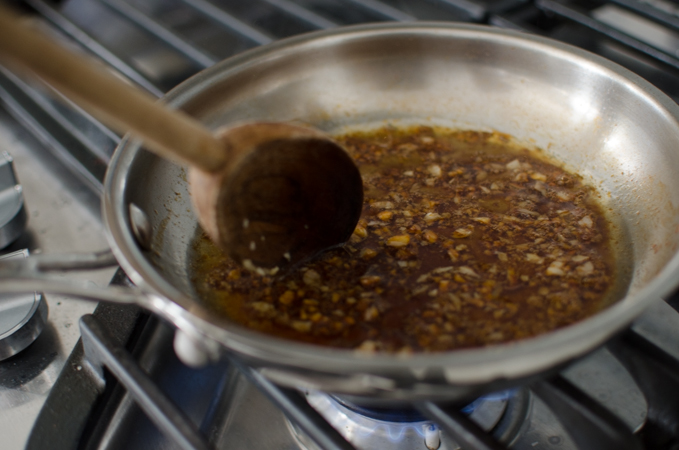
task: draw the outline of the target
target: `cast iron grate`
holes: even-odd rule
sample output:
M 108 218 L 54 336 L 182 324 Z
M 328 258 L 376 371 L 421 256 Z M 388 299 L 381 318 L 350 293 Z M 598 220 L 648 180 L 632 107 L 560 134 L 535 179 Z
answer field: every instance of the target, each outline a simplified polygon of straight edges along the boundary
M 568 1 L 564 0 L 257 0 L 253 2 L 193 0 L 144 1 L 138 0 L 23 0 L 23 4 L 41 16 L 55 35 L 76 48 L 92 54 L 134 83 L 158 97 L 181 81 L 222 59 L 258 45 L 305 32 L 365 22 L 385 21 L 440 20 L 484 23 L 541 34 L 579 46 L 613 60 L 635 71 L 674 98 L 679 100 L 679 18 L 676 4 L 663 0 L 617 0 L 607 3 L 596 0 Z M 70 168 L 97 192 L 101 192 L 105 166 L 120 138 L 71 103 L 55 102 L 51 94 L 36 86 L 27 84 L 0 67 L 0 96 L 10 112 L 29 128 Z M 640 30 L 649 30 L 646 35 L 639 35 Z

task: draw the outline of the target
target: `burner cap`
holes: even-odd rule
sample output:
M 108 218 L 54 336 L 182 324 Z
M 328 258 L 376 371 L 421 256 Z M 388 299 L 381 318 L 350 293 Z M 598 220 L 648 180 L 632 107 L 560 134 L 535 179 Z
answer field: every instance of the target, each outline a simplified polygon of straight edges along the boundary
M 0 152 L 0 248 L 4 248 L 15 240 L 23 233 L 27 219 L 22 192 L 22 188 L 17 179 L 14 170 L 12 157 L 6 152 Z
M 29 294 L 10 294 L 0 296 L 0 360 L 6 359 L 20 352 L 33 342 L 40 334 L 47 320 L 48 308 L 43 294 L 39 293 Z M 24 258 L 28 256 L 28 250 L 22 250 L 9 254 L 0 256 L 0 260 Z

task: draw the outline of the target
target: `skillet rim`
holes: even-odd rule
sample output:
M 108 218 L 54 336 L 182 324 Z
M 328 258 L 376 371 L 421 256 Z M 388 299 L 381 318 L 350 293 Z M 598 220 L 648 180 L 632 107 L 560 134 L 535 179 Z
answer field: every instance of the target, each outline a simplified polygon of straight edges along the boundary
M 589 318 L 564 328 L 523 340 L 483 347 L 435 353 L 417 353 L 405 358 L 391 354 L 360 355 L 353 351 L 319 346 L 276 338 L 235 325 L 227 329 L 212 321 L 208 315 L 200 317 L 180 307 L 172 307 L 172 298 L 183 298 L 186 302 L 195 303 L 165 281 L 147 260 L 137 246 L 128 225 L 127 210 L 124 204 L 126 182 L 130 167 L 140 149 L 138 141 L 126 137 L 115 151 L 106 174 L 102 207 L 107 237 L 116 258 L 135 284 L 158 295 L 167 303 L 164 315 L 181 328 L 191 324 L 197 332 L 222 344 L 227 348 L 263 363 L 330 373 L 364 373 L 382 374 L 417 368 L 444 368 L 449 382 L 471 383 L 530 375 L 550 368 L 590 352 L 628 325 L 647 307 L 676 288 L 679 276 L 679 253 L 675 253 L 661 271 L 644 287 Z M 264 59 L 330 38 L 358 39 L 383 34 L 447 34 L 509 39 L 522 46 L 547 47 L 549 51 L 563 53 L 564 57 L 592 64 L 618 78 L 651 100 L 674 124 L 679 134 L 679 107 L 668 96 L 634 73 L 608 60 L 573 46 L 532 34 L 480 25 L 439 22 L 415 22 L 411 23 L 388 23 L 361 25 L 314 32 L 283 39 L 233 56 L 195 75 L 174 88 L 162 100 L 176 108 L 195 95 L 206 81 L 227 77 L 231 71 L 239 71 Z

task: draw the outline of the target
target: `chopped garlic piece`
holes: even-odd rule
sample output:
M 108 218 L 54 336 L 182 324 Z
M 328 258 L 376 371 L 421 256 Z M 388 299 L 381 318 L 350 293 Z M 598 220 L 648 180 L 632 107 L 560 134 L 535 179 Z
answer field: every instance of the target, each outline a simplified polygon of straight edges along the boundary
M 291 325 L 293 329 L 294 329 L 299 332 L 309 332 L 311 329 L 311 322 L 309 321 L 292 321 Z
M 583 276 L 591 275 L 593 273 L 594 269 L 593 263 L 589 261 L 584 264 L 577 267 L 576 270 L 578 274 L 578 275 Z
M 553 261 L 547 269 L 546 272 L 547 275 L 556 276 L 563 276 L 566 274 L 563 268 L 564 263 L 561 261 Z
M 424 218 L 425 221 L 430 223 L 437 220 L 441 219 L 442 217 L 440 214 L 431 212 L 429 213 L 427 213 Z
M 360 284 L 364 286 L 365 287 L 370 287 L 380 283 L 382 279 L 378 276 L 372 275 L 365 275 L 360 278 Z
M 256 267 L 250 259 L 244 259 L 242 263 L 244 268 L 249 271 L 256 273 L 261 276 L 265 276 L 269 275 L 272 276 L 279 272 L 278 266 L 271 269 L 267 269 L 259 267 Z
M 517 208 L 517 211 L 523 214 L 530 215 L 528 216 L 536 217 L 540 215 L 540 214 L 534 211 L 529 210 L 524 208 Z
M 437 238 L 438 237 L 436 233 L 430 230 L 426 230 L 423 234 L 423 236 L 429 243 L 433 243 L 436 242 Z
M 570 201 L 572 197 L 571 196 L 571 195 L 566 192 L 562 191 L 558 191 L 556 195 L 558 198 L 564 201 Z
M 472 277 L 477 277 L 479 276 L 474 270 L 467 266 L 462 266 L 458 268 L 458 270 L 459 272 L 465 275 L 474 276 Z
M 373 203 L 369 205 L 374 208 L 383 209 L 393 209 L 394 206 L 392 202 L 388 201 L 379 201 L 377 202 L 373 202 Z
M 321 277 L 319 273 L 314 270 L 310 269 L 305 272 L 303 276 L 303 280 L 306 285 L 312 286 L 319 285 L 321 282 Z
M 578 222 L 579 225 L 584 226 L 589 228 L 593 227 L 593 222 L 590 216 L 586 216 L 579 221 Z
M 371 321 L 378 317 L 379 313 L 379 312 L 375 306 L 371 306 L 365 311 L 364 315 L 364 319 L 367 321 Z
M 295 295 L 293 291 L 291 290 L 287 290 L 279 297 L 279 301 L 283 304 L 287 305 L 291 304 L 294 300 L 295 299 Z
M 382 221 L 386 221 L 384 222 L 391 220 L 393 216 L 393 212 L 389 211 L 383 211 L 377 214 L 378 218 Z
M 462 228 L 458 228 L 460 229 L 456 229 L 453 233 L 453 237 L 456 238 L 465 238 L 469 237 L 472 233 L 472 231 L 468 229 Z
M 427 169 L 430 175 L 437 178 L 441 176 L 442 170 L 441 172 L 441 167 L 438 165 L 430 165 Z
M 369 248 L 364 248 L 360 253 L 360 257 L 365 260 L 373 259 L 376 255 L 377 257 L 377 253 L 378 252 L 373 249 Z
M 510 170 L 519 170 L 521 167 L 521 163 L 516 159 L 512 161 L 508 163 L 507 163 L 505 167 Z
M 542 264 L 544 261 L 544 259 L 536 254 L 531 253 L 527 253 L 526 256 L 526 261 L 536 264 Z
M 388 239 L 386 244 L 389 246 L 394 247 L 404 247 L 408 245 L 410 241 L 410 236 L 408 235 L 398 235 L 392 237 Z
M 473 220 L 480 223 L 486 224 L 490 224 L 490 218 L 488 217 L 475 217 L 471 219 Z
M 264 302 L 254 302 L 249 305 L 259 313 L 264 313 L 271 312 L 274 310 L 274 306 L 272 304 Z
M 359 224 L 360 225 L 357 225 L 353 233 L 354 234 L 362 238 L 366 238 L 368 236 L 368 232 L 366 228 L 363 226 Z

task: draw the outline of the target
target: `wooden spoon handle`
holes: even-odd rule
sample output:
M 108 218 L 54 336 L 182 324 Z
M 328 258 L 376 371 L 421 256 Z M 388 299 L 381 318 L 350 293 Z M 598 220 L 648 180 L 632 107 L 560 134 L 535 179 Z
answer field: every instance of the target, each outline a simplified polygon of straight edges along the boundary
M 27 68 L 43 78 L 68 97 L 112 127 L 122 132 L 130 131 L 145 142 L 146 147 L 164 157 L 195 166 L 209 172 L 217 171 L 225 164 L 227 156 L 224 146 L 210 131 L 194 119 L 182 112 L 164 107 L 152 96 L 127 84 L 112 74 L 104 70 L 86 58 L 66 50 L 59 45 L 49 40 L 39 31 L 25 24 L 19 16 L 0 6 L 0 56 Z

